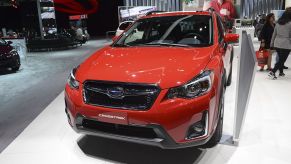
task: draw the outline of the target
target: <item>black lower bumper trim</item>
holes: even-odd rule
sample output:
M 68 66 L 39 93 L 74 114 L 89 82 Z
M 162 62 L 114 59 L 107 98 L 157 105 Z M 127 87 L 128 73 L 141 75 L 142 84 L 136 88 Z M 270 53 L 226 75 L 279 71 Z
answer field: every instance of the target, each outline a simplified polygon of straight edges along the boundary
M 1 60 L 0 63 L 0 68 L 9 67 L 14 67 L 18 65 L 16 61 L 17 59 L 16 58 L 18 57 L 12 57 L 10 58 L 5 60 Z
M 76 132 L 85 134 L 90 135 L 117 140 L 141 144 L 153 146 L 157 146 L 164 149 L 174 149 L 190 147 L 198 146 L 203 145 L 210 139 L 210 137 L 197 141 L 189 142 L 181 144 L 180 143 L 176 143 L 160 125 L 152 124 L 145 126 L 129 125 L 127 125 L 133 127 L 138 128 L 138 127 L 151 129 L 156 133 L 156 137 L 154 138 L 146 138 L 129 136 L 111 133 L 103 132 L 105 131 L 100 131 L 95 129 L 87 128 L 82 125 L 85 118 L 85 117 L 79 115 L 76 119 L 76 125 L 73 127 Z M 91 121 L 95 121 L 98 122 L 98 121 L 90 119 Z

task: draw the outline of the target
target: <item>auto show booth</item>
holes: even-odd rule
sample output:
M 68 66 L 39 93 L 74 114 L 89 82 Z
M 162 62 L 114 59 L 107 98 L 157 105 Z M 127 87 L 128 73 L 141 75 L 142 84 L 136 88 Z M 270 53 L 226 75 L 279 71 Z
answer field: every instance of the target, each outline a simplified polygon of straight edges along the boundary
M 291 146 L 288 141 L 290 137 L 290 93 L 290 71 L 287 67 L 284 75 L 275 80 L 261 66 L 267 65 L 266 52 L 274 63 L 279 63 L 277 53 L 262 46 L 261 33 L 266 23 L 266 16 L 271 13 L 276 21 L 291 7 L 289 1 L 279 0 L 126 0 L 119 1 L 112 0 L 38 0 L 29 2 L 34 3 L 37 16 L 37 31 L 32 38 L 30 32 L 18 38 L 16 32 L 7 32 L 5 27 L 2 28 L 0 62 L 7 60 L 16 53 L 20 57 L 22 66 L 13 72 L 0 71 L 0 147 L 0 164 L 8 164 L 31 163 L 29 164 L 49 163 L 136 163 L 140 164 L 157 163 L 182 164 L 273 163 L 280 164 L 291 163 L 289 156 Z M 14 2 L 6 1 L 4 5 L 18 5 L 22 0 Z M 291 65 L 290 60 L 286 59 L 286 64 Z M 64 22 L 58 24 L 58 18 Z

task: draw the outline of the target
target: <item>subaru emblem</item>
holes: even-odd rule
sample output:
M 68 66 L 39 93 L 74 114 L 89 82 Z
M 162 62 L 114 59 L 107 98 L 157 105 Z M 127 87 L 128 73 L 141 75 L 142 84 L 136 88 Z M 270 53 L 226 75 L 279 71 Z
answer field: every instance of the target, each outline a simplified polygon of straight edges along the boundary
M 107 91 L 108 92 L 107 95 L 112 98 L 117 99 L 123 99 L 124 97 L 124 89 L 121 87 L 115 87 L 113 88 L 108 88 Z

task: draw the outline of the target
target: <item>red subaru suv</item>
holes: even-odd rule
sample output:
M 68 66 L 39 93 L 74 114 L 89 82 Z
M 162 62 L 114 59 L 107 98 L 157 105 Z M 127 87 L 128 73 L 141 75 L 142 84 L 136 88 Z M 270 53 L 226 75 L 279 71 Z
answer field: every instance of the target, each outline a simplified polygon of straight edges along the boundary
M 98 51 L 77 67 L 72 70 L 65 91 L 65 97 L 66 111 L 69 123 L 75 131 L 86 134 L 125 141 L 157 146 L 167 149 L 202 145 L 209 146 L 215 146 L 220 140 L 222 135 L 223 123 L 224 95 L 225 86 L 230 85 L 232 72 L 232 47 L 229 43 L 237 41 L 238 35 L 226 33 L 221 19 L 217 14 L 210 12 L 173 12 L 155 14 L 141 18 L 134 23 L 120 36 L 114 40 L 113 44 Z

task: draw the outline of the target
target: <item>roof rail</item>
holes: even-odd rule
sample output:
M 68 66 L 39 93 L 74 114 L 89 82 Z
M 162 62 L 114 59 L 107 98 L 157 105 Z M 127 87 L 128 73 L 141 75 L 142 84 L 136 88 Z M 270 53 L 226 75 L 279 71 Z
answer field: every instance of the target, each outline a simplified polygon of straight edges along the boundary
M 162 13 L 166 11 L 161 11 L 157 10 L 159 11 L 151 11 L 145 14 L 145 16 L 147 16 L 157 13 Z

